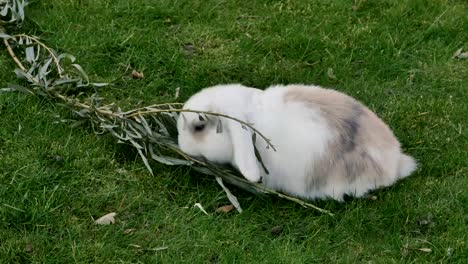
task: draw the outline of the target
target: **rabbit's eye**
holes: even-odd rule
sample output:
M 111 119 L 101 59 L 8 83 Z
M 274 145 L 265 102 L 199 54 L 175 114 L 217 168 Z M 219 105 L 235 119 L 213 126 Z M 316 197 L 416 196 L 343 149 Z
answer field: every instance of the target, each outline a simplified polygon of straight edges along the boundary
M 196 124 L 194 127 L 195 132 L 200 132 L 204 130 L 205 126 L 205 124 L 203 123 L 199 124 Z

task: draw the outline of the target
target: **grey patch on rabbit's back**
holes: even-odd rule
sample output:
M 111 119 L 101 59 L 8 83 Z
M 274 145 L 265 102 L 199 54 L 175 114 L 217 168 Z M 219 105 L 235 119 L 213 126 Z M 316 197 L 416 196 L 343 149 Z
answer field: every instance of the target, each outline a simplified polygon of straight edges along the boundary
M 284 99 L 286 103 L 292 101 L 304 103 L 306 107 L 319 111 L 329 125 L 329 127 L 336 131 L 339 138 L 336 147 L 345 152 L 351 152 L 356 146 L 356 138 L 359 133 L 360 124 L 364 110 L 362 105 L 351 97 L 331 89 L 324 89 L 317 87 L 313 87 L 293 86 L 285 95 Z
M 336 126 L 340 138 L 339 147 L 345 153 L 353 151 L 356 147 L 357 134 L 359 134 L 360 122 L 360 117 L 363 112 L 362 108 L 359 104 L 355 103 L 352 107 L 348 116 L 342 120 L 336 122 L 341 123 Z
M 306 169 L 306 190 L 309 191 L 313 190 L 317 190 L 321 188 L 327 184 L 328 174 L 333 162 L 332 160 L 327 159 L 327 157 L 323 157 L 323 158 L 319 160 Z
M 333 166 L 333 161 L 326 156 L 321 159 L 317 162 L 313 164 L 306 174 L 307 175 L 306 180 L 306 191 L 309 192 L 318 190 L 326 186 L 329 177 L 330 170 Z
M 359 145 L 354 151 L 345 153 L 335 152 L 329 152 L 316 162 L 307 174 L 306 183 L 306 190 L 309 192 L 319 190 L 329 183 L 329 181 L 345 181 L 350 184 L 357 180 L 360 177 L 366 177 L 377 181 L 383 173 L 381 166 Z
M 362 104 L 350 97 L 337 91 L 315 87 L 314 88 L 299 86 L 292 88 L 286 93 L 284 98 L 285 102 L 295 101 L 304 103 L 308 107 L 315 110 L 319 110 L 324 117 L 331 129 L 337 133 L 337 137 L 329 143 L 327 150 L 323 157 L 315 161 L 307 174 L 306 187 L 307 191 L 319 190 L 328 184 L 332 181 L 344 181 L 351 183 L 360 177 L 364 177 L 377 180 L 381 175 L 383 171 L 380 165 L 369 155 L 365 149 L 370 142 L 370 139 L 366 138 L 370 127 L 365 122 L 376 122 L 370 111 L 365 108 Z M 383 137 L 388 133 L 383 130 Z
M 356 153 L 351 153 L 345 157 L 343 159 L 344 166 L 343 171 L 347 178 L 350 183 L 354 181 L 358 178 L 365 175 L 372 175 L 376 177 L 375 178 L 382 174 L 382 169 L 365 150 L 361 149 L 361 150 L 354 152 Z

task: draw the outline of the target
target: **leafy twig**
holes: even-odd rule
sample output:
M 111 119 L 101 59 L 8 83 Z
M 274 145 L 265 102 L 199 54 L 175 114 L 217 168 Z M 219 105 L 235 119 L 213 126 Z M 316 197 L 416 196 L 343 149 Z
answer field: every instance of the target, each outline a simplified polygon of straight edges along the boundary
M 27 38 L 38 44 L 40 46 L 44 48 L 50 55 L 53 60 L 55 65 L 56 65 L 57 69 L 60 78 L 61 80 L 64 76 L 63 77 L 64 70 L 59 61 L 59 60 L 55 54 L 55 52 L 50 48 L 42 42 L 36 37 L 27 35 L 25 34 L 18 34 L 10 37 L 11 38 L 15 38 L 20 37 Z

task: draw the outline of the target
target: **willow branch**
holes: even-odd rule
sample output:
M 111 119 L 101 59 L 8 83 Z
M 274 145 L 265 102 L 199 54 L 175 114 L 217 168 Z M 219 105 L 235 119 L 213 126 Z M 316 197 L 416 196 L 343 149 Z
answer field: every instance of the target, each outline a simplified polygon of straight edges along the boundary
M 223 114 L 205 111 L 201 111 L 186 109 L 158 109 L 146 110 L 152 107 L 145 107 L 146 111 L 136 111 L 138 110 L 129 111 L 123 114 L 111 111 L 98 108 L 95 108 L 95 111 L 103 115 L 111 116 L 120 118 L 124 117 L 127 118 L 131 118 L 135 119 L 136 117 L 148 114 L 170 113 L 173 112 L 190 112 L 210 115 L 219 116 L 233 120 L 251 129 L 261 137 L 267 144 L 270 148 L 271 147 L 275 152 L 276 150 L 274 146 L 267 137 L 255 128 L 250 124 L 242 120 Z M 57 93 L 56 92 L 55 96 L 60 99 L 74 106 L 82 108 L 89 109 L 94 108 L 91 106 L 74 100 Z M 161 104 L 159 105 L 153 105 L 153 107 L 168 106 L 172 104 Z M 174 103 L 174 105 L 180 105 L 180 103 Z
M 61 79 L 62 77 L 63 79 L 63 74 L 64 70 L 60 64 L 60 63 L 59 59 L 55 56 L 55 54 L 51 48 L 50 48 L 39 40 L 38 38 L 24 34 L 18 34 L 13 36 L 10 38 L 23 37 L 28 38 L 32 40 L 45 49 L 51 56 L 57 68 L 58 73 Z
M 25 67 L 17 57 L 8 41 L 9 40 L 5 38 L 3 39 L 4 45 L 5 45 L 8 52 L 12 59 L 19 68 L 24 72 L 33 80 L 37 83 L 38 82 L 39 82 L 35 77 L 28 73 L 27 69 Z M 1 29 L 0 31 L 1 33 Z
M 153 113 L 174 112 L 189 112 L 202 114 L 218 116 L 233 120 L 251 129 L 261 137 L 267 144 L 270 148 L 271 147 L 275 152 L 276 150 L 274 146 L 266 136 L 265 136 L 259 131 L 250 124 L 244 121 L 224 114 L 206 111 L 202 111 L 186 109 L 152 109 L 154 110 L 149 110 L 140 112 L 136 112 L 129 115 L 126 117 L 131 117 L 141 115 Z M 150 107 L 145 107 L 148 108 Z

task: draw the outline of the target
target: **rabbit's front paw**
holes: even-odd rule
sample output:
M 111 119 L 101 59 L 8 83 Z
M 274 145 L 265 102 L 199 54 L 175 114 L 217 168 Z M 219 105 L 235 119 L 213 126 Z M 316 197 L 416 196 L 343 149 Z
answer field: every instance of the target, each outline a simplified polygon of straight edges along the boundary
M 261 181 L 261 176 L 260 171 L 257 166 L 249 168 L 242 170 L 241 169 L 241 173 L 245 176 L 244 177 L 251 182 L 257 182 Z

